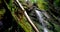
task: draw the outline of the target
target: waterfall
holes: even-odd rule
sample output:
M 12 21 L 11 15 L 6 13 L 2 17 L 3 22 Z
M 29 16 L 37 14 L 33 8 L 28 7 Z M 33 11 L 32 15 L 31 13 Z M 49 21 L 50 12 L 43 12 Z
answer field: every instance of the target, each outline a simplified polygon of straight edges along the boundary
M 48 32 L 48 30 L 45 26 L 47 25 L 44 23 L 43 15 L 41 11 L 35 10 L 36 14 L 37 14 L 37 18 L 38 18 L 40 23 L 42 23 L 43 29 L 44 32 Z

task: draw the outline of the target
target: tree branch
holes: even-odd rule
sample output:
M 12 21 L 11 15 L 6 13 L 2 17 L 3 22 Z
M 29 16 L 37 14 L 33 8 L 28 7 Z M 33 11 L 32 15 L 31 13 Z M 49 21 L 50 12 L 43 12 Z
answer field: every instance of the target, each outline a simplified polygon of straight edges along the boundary
M 26 11 L 18 0 L 15 1 L 19 4 L 20 7 L 23 11 L 25 16 L 28 20 L 31 25 L 32 25 L 36 32 L 40 32 L 39 31 L 32 21 L 28 15 Z

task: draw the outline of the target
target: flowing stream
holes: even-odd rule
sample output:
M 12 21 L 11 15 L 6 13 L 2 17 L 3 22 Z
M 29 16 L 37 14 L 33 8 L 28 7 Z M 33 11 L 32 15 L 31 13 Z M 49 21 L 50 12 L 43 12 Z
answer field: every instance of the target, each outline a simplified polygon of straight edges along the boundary
M 43 15 L 41 11 L 35 10 L 36 14 L 37 14 L 37 18 L 38 18 L 40 23 L 42 23 L 43 30 L 44 32 L 48 32 L 48 30 L 45 26 L 47 25 L 44 23 Z

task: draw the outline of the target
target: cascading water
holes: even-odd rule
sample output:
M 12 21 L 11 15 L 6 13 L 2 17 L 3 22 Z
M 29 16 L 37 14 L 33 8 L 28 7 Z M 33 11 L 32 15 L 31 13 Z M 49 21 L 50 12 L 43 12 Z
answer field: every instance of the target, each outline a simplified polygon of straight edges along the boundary
M 44 22 L 43 15 L 44 14 L 40 13 L 42 12 L 35 9 L 36 15 L 37 13 L 37 18 L 38 18 L 40 23 L 42 23 L 43 29 L 44 32 L 48 32 L 47 28 L 44 26 L 46 26 Z M 29 0 L 26 0 L 27 3 L 29 3 Z M 35 2 L 36 4 L 36 0 L 34 0 Z M 33 7 L 37 8 L 34 6 L 33 6 Z M 46 13 L 45 16 L 47 16 Z
M 37 14 L 37 18 L 38 18 L 40 23 L 42 23 L 43 29 L 44 32 L 48 32 L 47 28 L 45 27 L 46 25 L 44 22 L 43 15 L 41 11 L 37 10 L 35 10 L 36 14 Z

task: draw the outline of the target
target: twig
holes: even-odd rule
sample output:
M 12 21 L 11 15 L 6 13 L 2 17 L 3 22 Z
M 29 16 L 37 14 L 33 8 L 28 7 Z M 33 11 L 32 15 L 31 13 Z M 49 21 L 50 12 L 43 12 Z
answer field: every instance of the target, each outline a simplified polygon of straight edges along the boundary
M 28 15 L 26 11 L 18 0 L 15 1 L 19 4 L 20 7 L 23 11 L 25 16 L 28 20 L 35 30 L 36 32 L 40 32 L 39 31 L 32 21 Z

